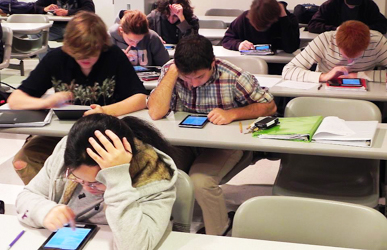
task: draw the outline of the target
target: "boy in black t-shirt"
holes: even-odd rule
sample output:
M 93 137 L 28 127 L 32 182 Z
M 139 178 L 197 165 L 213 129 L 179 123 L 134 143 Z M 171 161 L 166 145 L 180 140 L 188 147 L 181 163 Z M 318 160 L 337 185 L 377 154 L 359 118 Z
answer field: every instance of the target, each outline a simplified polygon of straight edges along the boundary
M 69 23 L 66 29 L 63 47 L 54 50 L 47 54 L 27 79 L 23 81 L 20 87 L 12 93 L 7 102 L 11 109 L 46 109 L 56 107 L 68 102 L 83 105 L 90 105 L 92 109 L 84 113 L 86 116 L 95 113 L 104 113 L 116 116 L 125 114 L 145 108 L 146 91 L 125 54 L 117 46 L 111 46 L 111 42 L 104 23 L 96 14 L 88 12 L 79 12 Z M 60 138 L 35 136 L 30 137 L 15 157 L 13 163 L 15 168 L 25 185 L 37 174 L 52 151 Z M 56 93 L 46 98 L 40 98 L 52 86 Z

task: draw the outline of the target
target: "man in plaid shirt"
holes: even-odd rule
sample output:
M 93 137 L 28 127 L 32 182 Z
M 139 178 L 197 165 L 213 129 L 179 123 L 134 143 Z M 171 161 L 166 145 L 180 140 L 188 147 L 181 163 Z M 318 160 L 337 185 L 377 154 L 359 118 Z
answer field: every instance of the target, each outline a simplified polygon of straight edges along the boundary
M 198 35 L 192 35 L 181 39 L 176 48 L 174 59 L 163 66 L 162 72 L 157 88 L 152 91 L 148 100 L 149 115 L 155 120 L 163 118 L 171 111 L 182 111 L 194 113 L 203 113 L 207 114 L 209 121 L 217 125 L 224 125 L 236 120 L 250 119 L 275 114 L 276 106 L 273 100 L 273 96 L 261 87 L 255 77 L 226 61 L 215 58 L 211 42 L 202 36 Z M 176 163 L 179 168 L 189 173 L 195 188 L 195 196 L 203 212 L 205 232 L 212 235 L 226 235 L 232 225 L 232 214 L 228 215 L 222 191 L 219 185 L 221 180 L 239 161 L 244 153 L 240 150 L 180 147 Z

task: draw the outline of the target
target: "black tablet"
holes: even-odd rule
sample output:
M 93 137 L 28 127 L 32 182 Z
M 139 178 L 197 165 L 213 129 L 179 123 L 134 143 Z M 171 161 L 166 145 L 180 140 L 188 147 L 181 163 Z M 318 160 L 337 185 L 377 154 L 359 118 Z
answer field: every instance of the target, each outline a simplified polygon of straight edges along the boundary
M 82 249 L 91 238 L 95 235 L 99 228 L 95 225 L 89 224 L 77 224 L 75 231 L 70 227 L 64 227 L 53 233 L 49 237 L 40 247 L 39 250 L 56 250 L 60 249 L 73 250 L 78 250 Z
M 83 106 L 73 105 L 69 105 L 67 106 L 66 106 L 58 108 L 53 108 L 54 113 L 56 114 L 60 121 L 61 120 L 77 120 L 83 116 L 85 112 L 91 109 L 90 106 Z
M 133 66 L 135 71 L 138 72 L 159 72 L 161 71 L 161 67 L 159 66 L 142 66 L 136 65 L 138 66 Z
M 187 115 L 181 123 L 180 121 L 179 127 L 196 128 L 203 128 L 208 121 L 207 115 L 202 115 L 190 114 L 192 115 Z

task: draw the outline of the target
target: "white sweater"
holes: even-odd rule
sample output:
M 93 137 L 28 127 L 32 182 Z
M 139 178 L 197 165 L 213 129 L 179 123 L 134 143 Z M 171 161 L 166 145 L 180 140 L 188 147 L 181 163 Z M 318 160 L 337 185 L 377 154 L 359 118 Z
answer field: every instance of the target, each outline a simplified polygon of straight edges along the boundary
M 386 70 L 372 70 L 377 66 L 387 66 L 387 40 L 381 33 L 371 30 L 370 33 L 370 44 L 364 52 L 363 55 L 356 59 L 354 64 L 350 66 L 347 66 L 347 59 L 344 58 L 340 52 L 336 42 L 336 31 L 331 31 L 323 33 L 318 36 L 299 54 L 288 63 L 283 70 L 282 75 L 283 79 L 307 82 L 319 82 L 320 73 L 326 73 L 337 66 L 346 66 L 350 72 L 358 72 L 358 77 L 365 78 L 371 81 L 386 83 Z M 319 72 L 310 71 L 311 66 L 317 62 Z
M 121 249 L 153 249 L 159 242 L 169 225 L 172 207 L 176 198 L 175 184 L 178 172 L 176 166 L 171 158 L 167 155 L 159 150 L 155 149 L 159 157 L 175 171 L 171 180 L 156 181 L 134 189 L 129 172 L 130 163 L 100 170 L 95 179 L 104 184 L 107 188 L 104 194 L 104 200 L 106 208 L 105 212 L 107 221 L 113 233 L 114 244 L 114 248 Z M 48 158 L 43 167 L 38 174 L 24 189 L 18 196 L 16 203 L 16 207 L 19 220 L 28 225 L 34 227 L 43 227 L 43 220 L 50 210 L 56 206 L 61 198 L 65 189 L 66 182 L 61 171 L 64 161 L 64 154 L 67 138 L 68 137 L 64 137 L 55 148 L 53 154 Z

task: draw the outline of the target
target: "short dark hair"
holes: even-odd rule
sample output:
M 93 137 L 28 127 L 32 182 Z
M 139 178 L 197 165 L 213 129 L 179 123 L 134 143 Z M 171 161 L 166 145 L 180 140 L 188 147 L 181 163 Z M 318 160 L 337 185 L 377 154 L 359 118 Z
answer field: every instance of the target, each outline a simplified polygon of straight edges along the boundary
M 133 157 L 138 153 L 134 143 L 134 138 L 138 139 L 144 143 L 152 146 L 164 152 L 173 158 L 175 158 L 175 148 L 168 143 L 162 136 L 160 132 L 147 122 L 135 117 L 129 116 L 120 119 L 116 117 L 104 114 L 93 114 L 81 118 L 74 124 L 69 133 L 65 150 L 63 172 L 68 168 L 73 170 L 76 169 L 82 165 L 93 166 L 99 165 L 87 154 L 86 149 L 89 148 L 94 150 L 88 140 L 91 136 L 98 142 L 100 141 L 95 137 L 94 133 L 97 129 L 110 140 L 108 136 L 106 136 L 105 132 L 108 128 L 120 138 L 126 137 L 126 138 L 131 146 Z
M 274 23 L 279 18 L 281 13 L 281 9 L 278 2 L 275 0 L 254 0 L 251 5 L 250 9 L 247 15 L 247 19 L 248 18 L 250 23 L 255 29 L 259 31 L 264 30 L 270 27 L 272 23 Z
M 159 0 L 157 3 L 157 11 L 161 13 L 161 14 L 165 16 L 169 16 L 170 14 L 170 12 L 169 5 L 176 4 L 180 4 L 183 8 L 183 14 L 185 18 L 188 22 L 192 20 L 193 16 L 193 8 L 190 3 L 190 0 Z
M 202 69 L 211 69 L 211 65 L 215 58 L 212 45 L 210 41 L 206 38 L 200 35 L 189 35 L 189 36 L 182 38 L 177 45 L 174 56 L 174 62 L 179 72 L 186 74 L 192 73 Z

